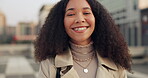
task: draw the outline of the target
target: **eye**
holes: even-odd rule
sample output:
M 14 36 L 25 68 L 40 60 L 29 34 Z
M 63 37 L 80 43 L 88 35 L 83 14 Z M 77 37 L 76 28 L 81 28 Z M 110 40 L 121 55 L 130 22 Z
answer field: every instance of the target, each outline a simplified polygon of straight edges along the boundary
M 74 16 L 76 14 L 67 14 L 67 16 Z
M 90 12 L 86 12 L 82 13 L 85 15 L 92 14 Z

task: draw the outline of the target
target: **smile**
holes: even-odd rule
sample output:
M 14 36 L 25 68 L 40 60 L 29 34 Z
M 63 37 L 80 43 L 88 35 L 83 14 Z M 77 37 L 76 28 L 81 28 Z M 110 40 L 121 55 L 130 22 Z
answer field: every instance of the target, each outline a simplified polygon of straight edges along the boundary
M 76 32 L 80 33 L 85 32 L 85 30 L 90 26 L 83 26 L 79 27 L 72 28 L 72 30 L 74 30 Z

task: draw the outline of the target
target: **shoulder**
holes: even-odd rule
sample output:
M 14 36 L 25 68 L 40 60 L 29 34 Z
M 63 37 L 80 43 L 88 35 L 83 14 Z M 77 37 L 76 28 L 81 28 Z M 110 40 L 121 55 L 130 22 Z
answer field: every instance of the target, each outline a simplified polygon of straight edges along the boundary
M 104 58 L 100 56 L 98 56 L 100 64 L 101 64 L 103 68 L 107 69 L 109 73 L 111 73 L 114 77 L 115 78 L 127 78 L 126 70 L 121 66 L 116 64 L 115 63 L 114 61 L 108 58 Z
M 109 70 L 110 74 L 111 72 L 112 74 L 115 78 L 127 78 L 127 72 L 122 66 L 118 65 L 116 65 L 117 69 L 115 70 Z M 114 63 L 113 61 L 112 63 Z
M 54 58 L 48 58 L 48 59 L 41 61 L 40 66 L 43 70 L 47 70 L 56 68 L 54 62 Z
M 115 78 L 127 78 L 127 72 L 122 66 L 118 65 L 116 65 L 113 61 L 109 60 L 109 62 L 112 62 L 109 64 L 114 64 L 116 66 L 109 65 L 113 67 L 110 67 L 115 70 L 109 70 L 110 74 L 111 72 L 112 74 Z
M 115 74 L 116 75 L 120 76 L 118 77 L 121 78 L 127 78 L 127 72 L 123 67 L 119 66 L 118 67 L 117 65 L 118 69 Z
M 54 75 L 55 77 L 56 69 L 56 68 L 54 64 L 54 59 L 52 58 L 51 58 L 41 61 L 38 75 L 38 78 L 53 78 Z

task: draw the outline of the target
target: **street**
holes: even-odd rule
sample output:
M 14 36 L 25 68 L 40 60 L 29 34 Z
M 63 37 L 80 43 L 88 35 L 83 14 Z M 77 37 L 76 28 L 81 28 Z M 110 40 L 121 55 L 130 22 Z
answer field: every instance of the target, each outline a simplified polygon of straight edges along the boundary
M 35 78 L 37 77 L 37 73 L 39 69 L 39 64 L 35 63 L 35 60 L 33 58 L 24 56 L 19 54 L 20 55 L 12 55 L 7 52 L 3 53 L 5 52 L 0 52 L 0 78 Z M 148 58 L 144 58 L 146 59 L 135 59 L 133 60 L 134 64 L 132 66 L 132 70 L 134 74 L 132 74 L 128 73 L 128 78 L 148 78 Z
M 27 58 L 23 56 L 19 56 L 17 55 L 15 56 L 0 56 L 0 78 L 36 78 L 38 70 L 39 70 L 39 64 L 35 63 L 33 59 L 31 58 Z

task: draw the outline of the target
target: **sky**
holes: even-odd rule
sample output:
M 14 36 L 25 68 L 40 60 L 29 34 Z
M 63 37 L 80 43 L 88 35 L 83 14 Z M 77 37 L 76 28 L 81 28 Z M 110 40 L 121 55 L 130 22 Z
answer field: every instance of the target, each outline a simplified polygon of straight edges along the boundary
M 39 11 L 41 7 L 45 4 L 52 4 L 57 2 L 60 0 L 0 0 L 0 11 L 1 11 L 5 14 L 6 18 L 6 24 L 9 26 L 15 26 L 19 23 L 18 22 L 24 21 L 25 22 L 34 21 L 32 22 L 37 22 L 38 20 Z M 139 0 L 141 4 L 140 7 L 142 8 L 146 6 L 148 7 L 148 0 Z
M 22 21 L 27 22 L 31 21 L 36 22 L 38 21 L 38 16 L 40 8 L 45 4 L 52 4 L 57 2 L 58 1 L 60 0 L 0 0 L 0 11 L 3 12 L 6 18 L 6 24 L 10 26 L 15 26 L 19 23 L 18 22 Z
M 148 0 L 139 0 L 139 5 L 140 3 L 139 8 L 144 9 L 142 8 L 147 8 L 148 6 Z

